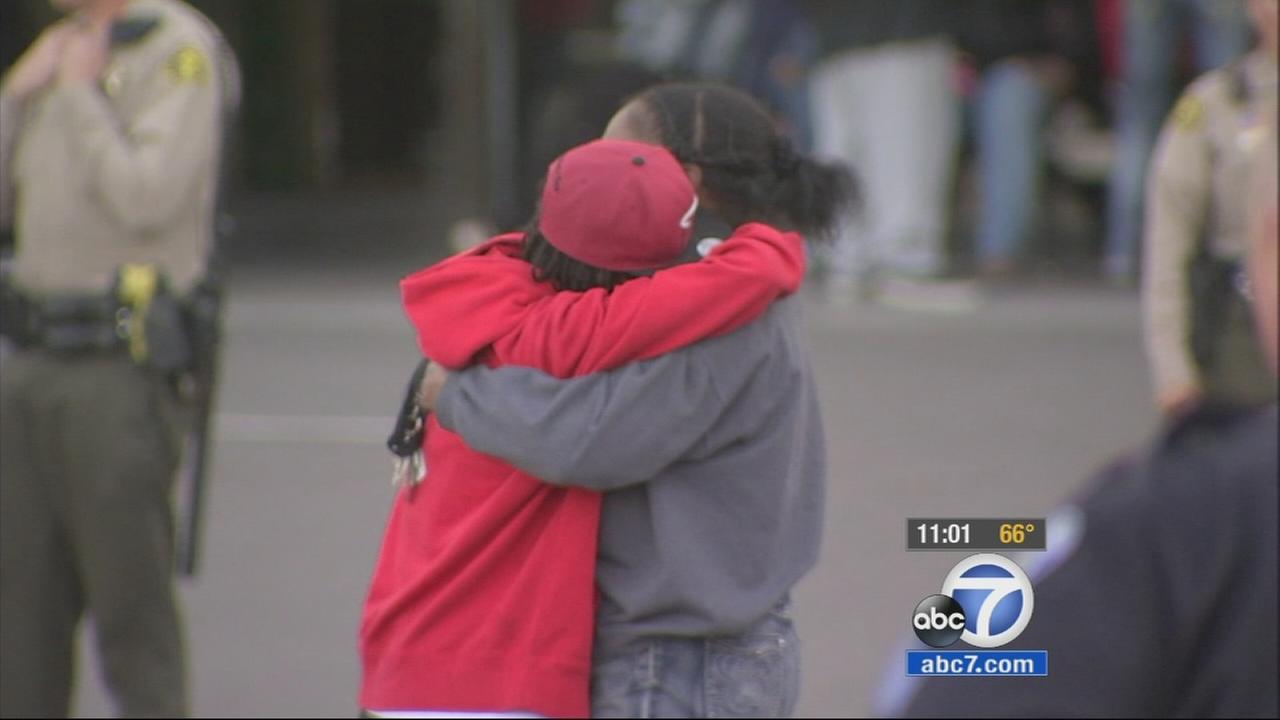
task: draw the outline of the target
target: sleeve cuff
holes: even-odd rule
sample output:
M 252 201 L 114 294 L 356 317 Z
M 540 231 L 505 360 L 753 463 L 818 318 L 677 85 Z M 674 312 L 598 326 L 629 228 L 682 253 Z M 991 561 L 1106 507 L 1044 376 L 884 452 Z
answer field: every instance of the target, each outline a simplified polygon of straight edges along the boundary
M 458 388 L 460 374 L 466 371 L 451 371 L 445 383 L 438 396 L 434 412 L 439 423 L 448 430 L 455 431 L 453 407 L 461 391 Z

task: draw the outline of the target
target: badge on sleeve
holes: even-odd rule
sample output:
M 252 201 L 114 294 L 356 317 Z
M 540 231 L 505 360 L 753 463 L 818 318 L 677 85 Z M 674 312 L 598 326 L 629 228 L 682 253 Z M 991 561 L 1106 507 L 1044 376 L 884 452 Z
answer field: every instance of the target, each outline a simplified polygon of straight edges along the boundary
M 124 83 L 124 70 L 117 64 L 110 66 L 102 80 L 102 86 L 104 91 L 108 97 L 114 97 L 118 95 L 123 87 Z
M 208 63 L 203 53 L 198 49 L 192 46 L 184 46 L 175 52 L 169 59 L 166 65 L 170 77 L 177 83 L 199 83 L 204 82 L 208 75 Z
M 1173 110 L 1173 118 L 1175 126 L 1180 130 L 1191 131 L 1198 130 L 1203 121 L 1204 111 L 1204 105 L 1202 100 L 1194 95 L 1189 94 L 1182 97 Z

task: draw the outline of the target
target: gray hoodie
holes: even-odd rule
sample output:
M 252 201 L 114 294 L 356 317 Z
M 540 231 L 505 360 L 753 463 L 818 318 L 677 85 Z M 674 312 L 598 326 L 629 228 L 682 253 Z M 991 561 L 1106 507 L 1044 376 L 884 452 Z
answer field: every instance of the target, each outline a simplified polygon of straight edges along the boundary
M 436 411 L 441 424 L 458 433 L 474 448 L 501 458 L 547 482 L 605 491 L 596 574 L 602 597 L 597 623 L 596 660 L 626 651 L 630 642 L 645 636 L 704 636 L 736 633 L 764 616 L 816 562 L 822 525 L 825 478 L 824 436 L 798 298 L 777 301 L 760 319 L 739 331 L 610 372 L 563 381 L 528 368 L 471 369 L 453 374 L 442 391 Z

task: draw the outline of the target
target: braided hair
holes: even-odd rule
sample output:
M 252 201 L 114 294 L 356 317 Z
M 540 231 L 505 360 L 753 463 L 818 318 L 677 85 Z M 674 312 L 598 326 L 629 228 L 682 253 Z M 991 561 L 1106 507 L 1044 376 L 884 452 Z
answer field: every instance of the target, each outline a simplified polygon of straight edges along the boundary
M 533 277 L 536 282 L 548 282 L 558 291 L 582 292 L 597 287 L 610 291 L 616 286 L 636 276 L 632 274 L 596 267 L 576 260 L 553 246 L 537 227 L 536 220 L 525 231 L 522 252 L 522 258 L 531 264 Z
M 681 162 L 701 167 L 703 191 L 724 220 L 734 226 L 754 219 L 794 229 L 819 238 L 829 236 L 835 229 L 844 208 L 857 200 L 852 175 L 843 165 L 822 163 L 797 152 L 768 111 L 749 94 L 725 85 L 706 82 L 660 84 L 642 92 L 634 100 L 642 110 L 639 120 L 649 135 L 662 142 Z

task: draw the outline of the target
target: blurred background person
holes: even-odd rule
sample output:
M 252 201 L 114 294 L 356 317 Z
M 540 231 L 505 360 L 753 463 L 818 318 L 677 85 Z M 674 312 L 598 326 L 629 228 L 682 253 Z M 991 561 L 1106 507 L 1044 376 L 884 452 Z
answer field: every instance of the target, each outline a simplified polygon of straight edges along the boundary
M 960 130 L 960 101 L 954 82 L 955 48 L 952 35 L 958 4 L 910 0 L 888 3 L 871 0 L 811 0 L 805 3 L 819 38 L 820 57 L 811 78 L 815 149 L 820 156 L 841 160 L 853 168 L 861 182 L 863 207 L 845 221 L 828 260 L 825 281 L 828 300 L 841 305 L 870 294 L 889 304 L 914 305 L 929 298 L 930 285 L 947 271 L 944 244 L 948 229 L 949 205 Z
M 817 33 L 803 5 L 789 0 L 727 0 L 751 9 L 748 30 L 734 69 L 722 79 L 753 95 L 777 116 L 794 145 L 803 152 L 811 152 L 813 144 L 812 105 L 809 87 L 809 74 L 818 55 Z
M 1243 0 L 1125 0 L 1119 43 L 1121 47 L 1120 84 L 1117 92 L 1115 124 L 1116 128 L 1117 154 L 1108 193 L 1103 271 L 1111 281 L 1123 284 L 1131 282 L 1138 261 L 1137 252 L 1142 233 L 1144 183 L 1154 141 L 1175 96 L 1180 54 L 1184 37 L 1189 36 L 1195 70 L 1200 73 L 1223 66 L 1240 56 L 1247 49 L 1248 29 Z
M 1156 406 L 1169 419 L 1203 403 L 1259 404 L 1275 400 L 1275 378 L 1266 371 L 1242 290 L 1242 264 L 1246 248 L 1245 204 L 1249 162 L 1257 153 L 1264 134 L 1263 120 L 1277 105 L 1277 1 L 1249 0 L 1248 6 L 1258 40 L 1255 48 L 1246 57 L 1199 77 L 1176 104 L 1161 133 L 1150 170 L 1144 234 L 1143 312 L 1147 354 L 1151 365 Z
M 1046 155 L 1050 117 L 1062 100 L 1073 94 L 1092 97 L 1099 95 L 1100 58 L 1091 4 L 1074 0 L 980 0 L 966 4 L 960 44 L 971 71 L 978 74 L 970 99 L 978 200 L 974 245 L 979 273 L 989 278 L 1010 275 L 1028 243 L 1039 208 L 1042 182 L 1047 171 Z
M 123 716 L 177 717 L 188 712 L 182 629 L 173 585 L 174 538 L 169 495 L 181 447 L 180 410 L 164 352 L 191 352 L 162 302 L 167 288 L 182 297 L 202 280 L 211 243 L 225 93 L 222 39 L 209 21 L 184 3 L 171 0 L 57 0 L 52 4 L 71 15 L 51 27 L 20 57 L 0 86 L 0 182 L 5 224 L 16 223 L 11 289 L 6 287 L 4 333 L 16 344 L 0 379 L 0 516 L 0 616 L 5 634 L 0 649 L 0 713 L 7 717 L 66 717 L 70 709 L 77 629 L 84 613 L 92 618 L 107 684 Z
M 620 56 L 668 79 L 689 79 L 714 80 L 731 84 L 753 95 L 782 121 L 794 144 L 803 151 L 811 148 L 812 134 L 808 74 L 817 54 L 817 34 L 802 4 L 787 0 L 623 0 L 616 5 L 617 43 Z

